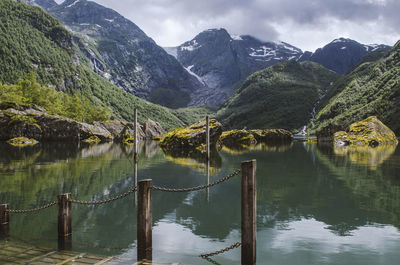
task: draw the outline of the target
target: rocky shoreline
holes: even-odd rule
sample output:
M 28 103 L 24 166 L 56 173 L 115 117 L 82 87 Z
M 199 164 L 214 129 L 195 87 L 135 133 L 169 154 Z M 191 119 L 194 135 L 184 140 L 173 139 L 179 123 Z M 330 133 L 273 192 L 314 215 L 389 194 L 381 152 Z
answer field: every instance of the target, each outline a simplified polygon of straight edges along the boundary
M 127 139 L 133 137 L 134 133 L 134 124 L 130 122 L 113 120 L 105 122 L 95 122 L 91 124 L 76 121 L 71 119 L 49 114 L 44 110 L 38 107 L 20 107 L 18 108 L 9 108 L 5 110 L 0 110 L 0 141 L 8 141 L 12 139 L 22 137 L 40 142 L 43 141 L 58 141 L 79 142 L 84 141 L 89 142 L 93 141 L 102 142 L 122 142 Z M 143 125 L 138 125 L 138 140 L 151 139 L 161 136 L 166 133 L 159 123 L 149 120 Z

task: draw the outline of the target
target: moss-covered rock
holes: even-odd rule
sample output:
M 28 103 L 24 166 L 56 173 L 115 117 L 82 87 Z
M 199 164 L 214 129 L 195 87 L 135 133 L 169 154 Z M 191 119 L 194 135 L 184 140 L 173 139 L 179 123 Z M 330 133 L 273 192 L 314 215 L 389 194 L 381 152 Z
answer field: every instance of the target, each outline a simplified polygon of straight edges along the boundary
M 221 144 L 223 145 L 232 147 L 233 146 L 246 146 L 253 145 L 257 143 L 257 141 L 253 134 L 249 131 L 243 129 L 241 130 L 232 130 L 223 132 L 220 137 Z
M 0 110 L 0 139 L 5 141 L 11 138 L 21 137 L 32 138 L 41 141 L 80 141 L 91 137 L 92 136 L 97 136 L 101 141 L 105 142 L 114 140 L 111 133 L 103 127 L 97 124 L 90 124 L 78 122 L 70 119 L 54 115 L 50 115 L 42 109 L 34 107 L 29 108 L 13 109 Z
M 167 133 L 160 143 L 160 146 L 168 153 L 179 153 L 183 155 L 193 153 L 201 153 L 205 152 L 206 132 L 206 124 L 205 120 L 204 120 L 187 127 L 182 127 L 171 131 Z M 212 150 L 216 149 L 216 145 L 219 138 L 222 132 L 222 126 L 219 122 L 214 119 L 210 119 L 210 149 Z
M 257 141 L 257 142 L 270 143 L 281 143 L 279 142 L 285 143 L 290 142 L 293 140 L 293 136 L 289 131 L 282 129 L 257 129 L 255 130 L 250 130 L 250 131 L 254 136 Z
M 91 136 L 88 138 L 83 140 L 82 142 L 90 144 L 97 144 L 101 142 L 100 138 L 94 135 L 92 136 Z
M 385 125 L 375 116 L 371 116 L 366 119 L 359 122 L 354 123 L 350 125 L 348 132 L 342 131 L 336 132 L 334 135 L 334 141 L 335 145 L 364 145 L 373 146 L 393 144 L 396 145 L 398 141 L 393 131 Z
M 6 142 L 14 146 L 21 147 L 30 146 L 34 145 L 38 143 L 38 141 L 32 138 L 22 137 L 18 137 L 10 139 Z

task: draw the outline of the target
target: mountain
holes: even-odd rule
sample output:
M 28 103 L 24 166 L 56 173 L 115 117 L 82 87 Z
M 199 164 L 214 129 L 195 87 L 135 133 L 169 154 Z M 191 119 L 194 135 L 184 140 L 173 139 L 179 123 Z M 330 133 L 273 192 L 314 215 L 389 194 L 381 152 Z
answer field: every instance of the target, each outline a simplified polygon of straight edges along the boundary
M 318 131 L 328 126 L 337 126 L 346 127 L 354 122 L 362 120 L 372 115 L 376 116 L 389 127 L 398 135 L 400 134 L 400 126 L 399 122 L 400 118 L 400 42 L 398 42 L 391 50 L 385 53 L 379 52 L 372 53 L 357 67 L 347 75 L 338 80 L 333 89 L 333 95 L 322 110 L 318 112 L 311 128 L 313 132 Z
M 105 107 L 112 113 L 112 118 L 132 121 L 134 108 L 138 108 L 139 116 L 139 122 L 144 123 L 148 118 L 160 122 L 165 129 L 169 129 L 181 126 L 185 123 L 176 115 L 182 116 L 181 111 L 175 115 L 172 110 L 146 101 L 124 91 L 111 83 L 106 79 L 93 72 L 88 62 L 84 60 L 86 57 L 81 53 L 79 39 L 74 38 L 59 21 L 38 7 L 34 7 L 11 0 L 0 0 L 0 82 L 4 84 L 16 84 L 19 79 L 27 77 L 30 72 L 36 73 L 38 82 L 62 91 L 74 94 L 89 100 L 92 104 Z M 192 110 L 188 110 L 183 120 L 188 120 Z M 193 110 L 197 114 L 200 110 Z
M 94 2 L 85 0 L 67 0 L 58 6 L 53 0 L 29 0 L 29 4 L 38 5 L 57 18 L 72 32 L 81 51 L 88 59 L 93 70 L 121 88 L 140 97 L 162 105 L 175 108 L 185 106 L 190 102 L 193 92 L 203 86 L 196 78 L 183 68 L 181 64 L 173 57 L 169 55 L 150 38 L 136 25 L 113 10 L 100 5 Z
M 220 109 L 217 113 L 217 119 L 228 128 L 282 128 L 290 130 L 298 129 L 307 124 L 311 116 L 312 110 L 318 100 L 330 87 L 333 82 L 338 78 L 338 74 L 314 62 L 306 62 L 286 61 L 274 65 L 251 75 L 236 92 Z
M 347 73 L 359 64 L 359 63 L 364 56 L 371 52 L 379 50 L 384 50 L 390 47 L 386 45 L 379 45 L 375 44 L 369 45 L 362 44 L 350 39 L 344 38 L 340 38 L 334 40 L 330 43 L 326 45 L 322 48 L 317 49 L 314 53 L 309 52 L 305 52 L 299 59 L 299 61 L 311 61 L 316 62 L 324 66 L 329 69 L 334 71 L 342 75 Z
M 286 43 L 264 42 L 250 36 L 245 35 L 241 36 L 231 36 L 226 30 L 222 29 L 212 29 L 204 31 L 199 34 L 193 39 L 184 43 L 178 47 L 170 47 L 165 49 L 171 54 L 174 55 L 183 66 L 194 76 L 206 86 L 196 91 L 196 95 L 191 102 L 192 105 L 220 105 L 233 94 L 234 88 L 238 86 L 251 74 L 281 61 L 294 60 L 298 59 L 302 54 L 301 50 Z

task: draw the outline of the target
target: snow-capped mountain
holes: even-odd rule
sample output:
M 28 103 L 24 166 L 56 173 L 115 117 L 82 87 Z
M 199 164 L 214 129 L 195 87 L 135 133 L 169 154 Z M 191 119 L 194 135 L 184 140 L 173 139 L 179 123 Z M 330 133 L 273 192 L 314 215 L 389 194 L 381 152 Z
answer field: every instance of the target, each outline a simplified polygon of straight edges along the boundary
M 89 62 L 93 70 L 123 89 L 141 97 L 162 105 L 173 107 L 182 107 L 188 104 L 193 93 L 197 89 L 203 87 L 202 83 L 185 69 L 174 57 L 169 55 L 141 30 L 138 26 L 115 11 L 91 1 L 83 0 L 67 0 L 59 5 L 52 0 L 29 0 L 28 4 L 41 6 L 45 10 L 57 18 L 72 32 L 80 45 L 80 49 Z M 167 95 L 174 95 L 176 101 L 172 105 L 165 101 Z
M 382 45 L 374 44 L 368 45 L 362 44 L 356 41 L 346 38 L 338 38 L 326 45 L 322 48 L 317 49 L 314 53 L 309 52 L 305 52 L 299 60 L 300 61 L 311 61 L 319 63 L 327 68 L 332 70 L 340 74 L 345 74 L 356 66 L 365 55 L 371 52 L 383 49 L 390 48 L 386 45 Z
M 233 94 L 235 87 L 251 74 L 281 61 L 296 60 L 302 55 L 302 50 L 283 42 L 263 42 L 251 36 L 245 35 L 240 36 L 230 35 L 224 28 L 218 29 L 210 29 L 202 32 L 193 39 L 184 43 L 177 47 L 170 47 L 165 49 L 172 55 L 175 56 L 182 65 L 194 76 L 206 85 L 203 89 L 197 90 L 194 97 L 197 101 L 192 100 L 191 104 L 196 105 L 220 105 Z

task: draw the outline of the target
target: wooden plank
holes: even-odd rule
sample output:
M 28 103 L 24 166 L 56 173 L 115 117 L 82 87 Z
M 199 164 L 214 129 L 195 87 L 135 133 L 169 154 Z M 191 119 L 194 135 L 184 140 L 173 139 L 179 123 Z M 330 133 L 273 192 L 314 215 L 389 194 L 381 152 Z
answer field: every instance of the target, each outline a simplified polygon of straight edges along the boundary
M 241 235 L 242 239 L 241 258 L 241 265 L 255 265 L 256 263 L 256 195 L 256 160 L 249 160 L 241 163 L 242 178 L 241 205 Z
M 101 265 L 106 263 L 107 262 L 112 261 L 110 260 L 114 259 L 114 257 L 111 257 L 104 259 L 101 261 L 94 264 L 97 265 Z

